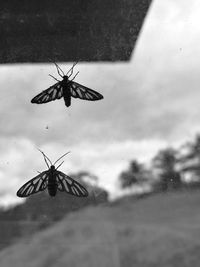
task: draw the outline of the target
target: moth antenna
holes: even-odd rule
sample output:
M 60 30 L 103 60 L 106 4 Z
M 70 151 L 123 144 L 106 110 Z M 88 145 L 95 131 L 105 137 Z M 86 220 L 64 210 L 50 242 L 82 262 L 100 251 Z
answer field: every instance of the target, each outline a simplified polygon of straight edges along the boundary
M 49 170 L 49 168 L 50 168 L 46 159 L 45 155 L 43 154 L 44 159 L 46 164 Z
M 79 73 L 79 70 L 72 79 L 71 81 L 73 81 Z
M 55 161 L 53 165 L 54 165 L 62 158 L 66 155 L 70 153 L 70 151 L 66 153 L 60 157 Z
M 54 63 L 57 69 L 57 71 L 60 77 L 61 75 L 62 79 L 64 75 L 65 76 L 64 72 L 63 71 L 58 65 L 55 61 Z
M 55 65 L 57 69 L 58 74 L 63 78 L 64 73 L 60 67 L 59 67 L 57 63 L 50 58 L 47 59 L 54 64 L 55 64 Z M 54 79 L 58 81 L 56 78 L 49 74 L 50 76 L 54 78 Z M 59 71 L 59 69 L 63 74 L 62 76 Z
M 50 168 L 48 163 L 47 160 L 49 161 L 52 166 L 52 163 L 50 159 L 46 156 L 44 152 L 39 149 L 38 149 L 42 154 L 44 158 L 46 164 L 48 168 Z
M 56 170 L 65 162 L 63 161 L 57 166 Z
M 66 74 L 67 76 L 68 74 L 69 73 L 70 73 L 68 77 L 68 78 L 73 74 L 73 70 L 75 66 L 78 62 L 78 61 L 74 63 L 73 64 L 72 66 Z
M 54 75 L 49 74 L 50 78 L 51 77 L 58 82 L 61 82 L 53 76 Z

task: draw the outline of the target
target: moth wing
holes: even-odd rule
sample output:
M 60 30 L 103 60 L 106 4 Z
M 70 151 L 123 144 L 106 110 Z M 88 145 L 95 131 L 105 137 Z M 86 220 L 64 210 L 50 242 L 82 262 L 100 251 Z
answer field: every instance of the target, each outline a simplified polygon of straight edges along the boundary
M 21 187 L 17 192 L 17 196 L 20 197 L 26 197 L 32 194 L 34 194 L 40 191 L 42 191 L 46 189 L 47 185 L 48 171 L 44 171 L 32 179 L 30 180 Z
M 63 192 L 64 191 L 65 191 L 70 194 L 79 197 L 87 197 L 88 195 L 88 191 L 79 183 L 70 177 L 63 173 L 59 171 L 57 171 L 56 176 L 56 178 L 58 186 L 58 190 Z
M 80 84 L 73 81 L 71 81 L 69 87 L 70 85 L 70 92 L 72 97 L 92 101 L 103 99 L 103 96 L 99 93 L 95 91 Z
M 56 100 L 57 99 L 61 99 L 59 98 L 63 97 L 63 87 L 61 83 L 62 82 L 59 82 L 55 84 L 34 97 L 31 101 L 31 103 L 34 103 L 41 104 Z

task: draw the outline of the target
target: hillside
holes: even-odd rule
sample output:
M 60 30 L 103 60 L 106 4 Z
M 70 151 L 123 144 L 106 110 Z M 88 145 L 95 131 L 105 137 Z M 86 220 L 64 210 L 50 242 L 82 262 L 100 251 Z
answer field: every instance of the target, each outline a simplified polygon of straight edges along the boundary
M 86 198 L 79 198 L 63 193 L 57 194 L 55 198 L 49 197 L 48 193 L 44 192 L 31 196 L 23 203 L 5 210 L 0 208 L 0 250 L 13 243 L 15 239 L 26 236 L 29 236 L 37 231 L 48 227 L 53 224 L 57 221 L 60 220 L 69 213 L 85 208 L 87 206 L 95 206 L 107 202 L 107 198 L 108 196 L 107 192 L 97 187 L 93 187 L 87 186 L 90 195 Z
M 178 192 L 154 195 L 138 200 L 130 199 L 126 199 L 108 206 L 88 207 L 79 211 L 70 214 L 49 228 L 36 234 L 32 238 L 20 239 L 16 244 L 1 251 L 0 256 L 0 267 L 17 267 L 26 266 L 49 267 L 53 266 L 60 267 L 76 266 L 87 267 L 120 267 L 118 266 L 129 267 L 133 266 L 142 267 L 146 266 L 157 267 L 177 266 L 186 267 L 199 267 L 200 257 L 200 192 L 196 191 Z

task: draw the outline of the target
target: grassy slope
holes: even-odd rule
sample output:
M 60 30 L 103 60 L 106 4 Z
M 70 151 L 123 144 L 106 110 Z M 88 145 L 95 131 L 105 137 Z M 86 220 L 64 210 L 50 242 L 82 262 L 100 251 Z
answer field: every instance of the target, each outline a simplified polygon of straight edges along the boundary
M 35 235 L 29 239 L 19 240 L 18 244 L 12 246 L 4 250 L 0 253 L 0 267 L 19 267 L 23 266 L 30 267 L 49 267 L 53 266 L 60 267 L 66 267 L 70 266 L 77 267 L 120 267 L 118 266 L 129 267 L 133 266 L 142 267 L 148 266 L 155 267 L 172 267 L 176 266 L 185 267 L 200 267 L 200 192 L 196 191 L 192 192 L 160 194 L 145 198 L 138 201 L 134 200 L 126 201 L 107 207 L 103 206 L 95 208 L 91 207 L 81 211 L 71 214 L 55 225 L 48 229 Z

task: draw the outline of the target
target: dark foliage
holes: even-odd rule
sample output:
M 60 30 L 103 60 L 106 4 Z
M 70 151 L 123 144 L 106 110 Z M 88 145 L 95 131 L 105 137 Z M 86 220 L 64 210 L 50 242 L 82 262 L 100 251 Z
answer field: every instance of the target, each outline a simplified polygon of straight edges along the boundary
M 168 148 L 158 152 L 158 153 L 153 160 L 153 164 L 154 166 L 158 171 L 160 190 L 165 191 L 171 188 L 176 189 L 180 188 L 181 186 L 181 177 L 180 172 L 176 171 L 176 166 L 178 162 L 177 153 L 177 151 L 172 148 Z
M 194 178 L 193 180 L 196 180 L 198 183 L 200 180 L 200 135 L 198 134 L 194 140 L 194 141 L 186 143 L 184 146 L 184 148 L 188 151 L 180 158 L 180 162 L 182 166 L 181 169 L 183 173 L 188 173 L 188 172 L 192 174 Z
M 137 160 L 133 160 L 132 162 L 131 160 L 129 167 L 127 171 L 122 172 L 119 178 L 121 183 L 122 188 L 124 188 L 132 186 L 132 185 L 143 181 L 145 177 L 145 171 L 143 165 L 137 162 Z

